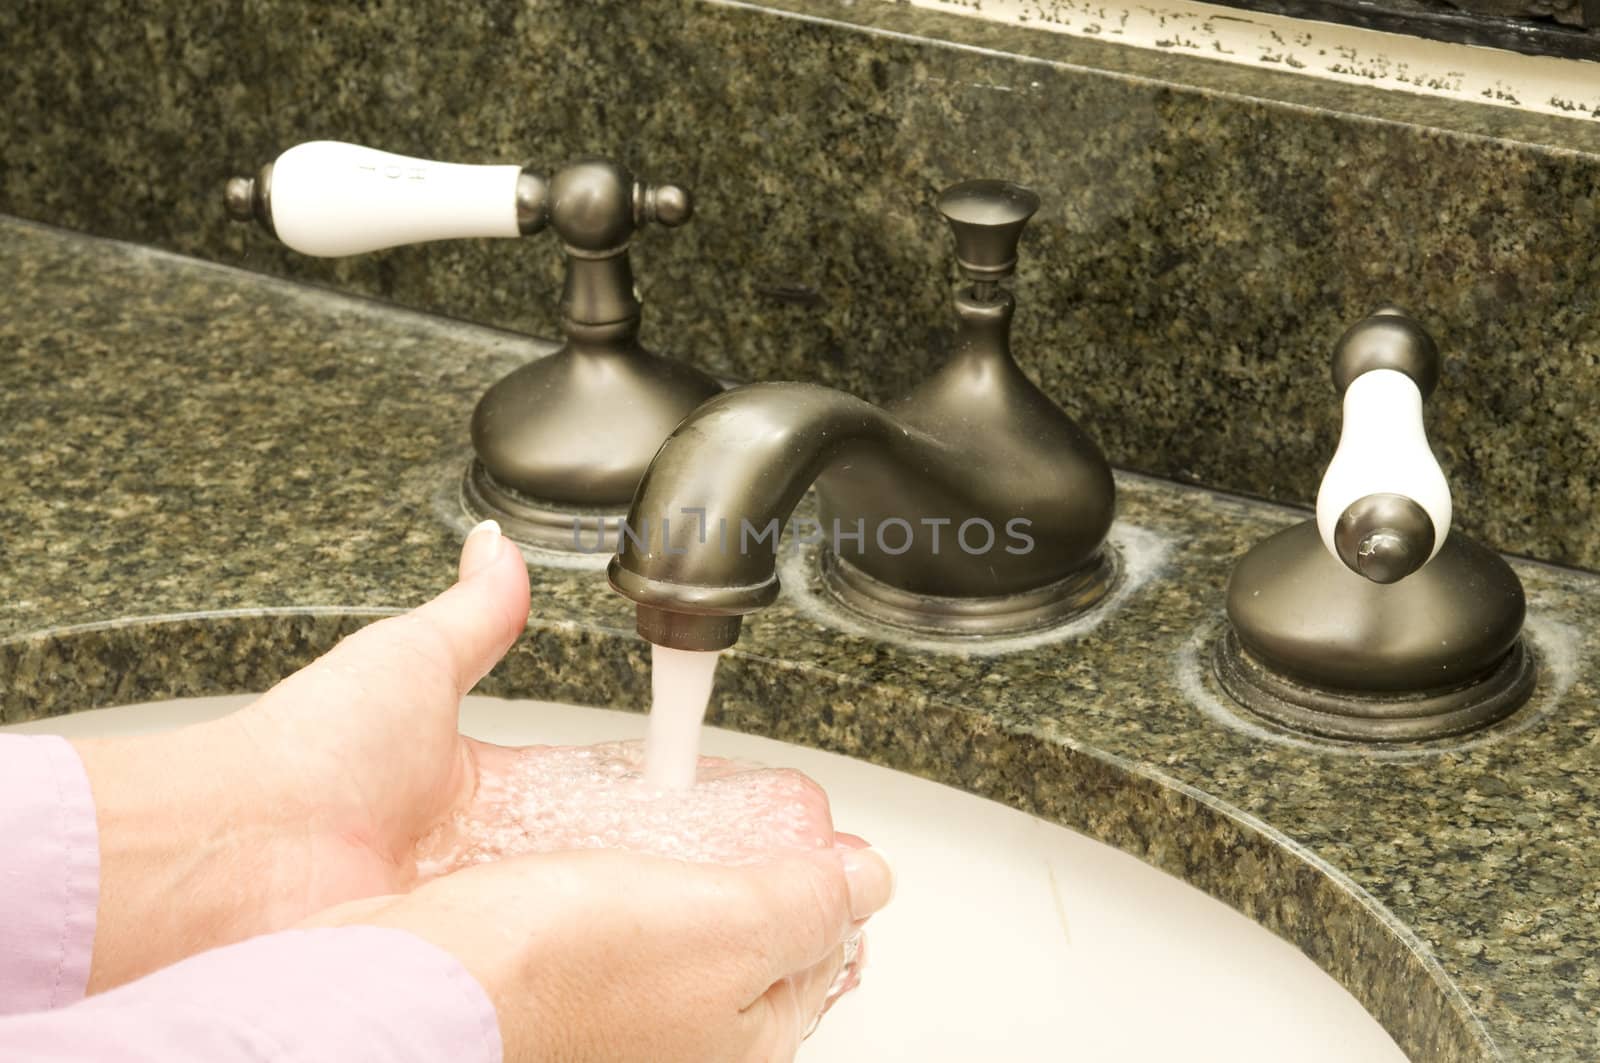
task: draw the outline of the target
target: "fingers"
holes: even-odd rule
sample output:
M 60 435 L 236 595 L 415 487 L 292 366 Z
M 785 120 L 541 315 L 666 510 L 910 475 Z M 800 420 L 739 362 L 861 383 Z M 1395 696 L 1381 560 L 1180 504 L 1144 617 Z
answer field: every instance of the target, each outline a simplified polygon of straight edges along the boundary
M 786 977 L 773 984 L 752 1009 L 761 1026 L 752 1039 L 761 1048 L 754 1056 L 761 1059 L 792 1059 L 800 1044 L 816 1025 L 829 1001 L 829 992 L 842 973 L 846 961 L 845 948 L 842 944 L 835 947 L 824 960 L 791 977 Z
M 858 971 L 864 933 L 856 932 L 823 962 L 792 979 L 797 997 L 799 1017 L 802 1021 L 800 1036 L 801 1041 L 812 1032 L 822 1017 L 842 995 L 854 988 L 859 982 Z
M 760 943 L 765 964 L 759 991 L 797 971 L 805 971 L 825 961 L 853 931 L 856 924 L 886 906 L 893 894 L 893 874 L 886 861 L 873 849 L 834 848 L 787 858 L 749 869 L 755 901 L 746 916 L 750 940 Z
M 880 852 L 871 848 L 843 847 L 835 850 L 843 870 L 848 888 L 852 923 L 864 920 L 885 907 L 893 899 L 895 884 L 892 868 Z

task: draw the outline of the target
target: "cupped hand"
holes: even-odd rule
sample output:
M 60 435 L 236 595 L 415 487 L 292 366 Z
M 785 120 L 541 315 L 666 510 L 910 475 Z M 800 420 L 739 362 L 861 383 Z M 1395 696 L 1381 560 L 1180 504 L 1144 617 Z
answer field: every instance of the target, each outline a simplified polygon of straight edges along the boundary
M 551 750 L 510 750 L 468 740 L 457 731 L 460 700 L 512 645 L 525 624 L 529 603 L 528 577 L 521 553 L 492 526 L 476 528 L 463 547 L 455 586 L 413 611 L 365 627 L 237 713 L 212 722 L 154 736 L 76 742 L 94 790 L 100 840 L 101 890 L 89 989 L 110 988 L 205 949 L 288 927 L 335 904 L 410 890 L 423 878 L 489 859 L 560 847 L 601 844 L 737 863 L 774 848 L 827 848 L 835 841 L 824 793 L 798 773 L 765 772 L 766 806 L 731 784 L 696 790 L 702 819 L 726 823 L 701 834 L 699 853 L 664 850 L 637 832 L 615 839 L 591 829 L 596 811 L 618 808 L 616 797 L 544 785 L 535 796 L 538 809 L 582 810 L 563 823 L 565 841 L 551 842 L 548 823 L 525 814 L 529 765 L 549 765 Z M 750 781 L 730 764 L 706 760 L 706 772 L 721 783 Z M 418 852 L 429 862 L 428 875 L 419 875 Z
M 507 1063 L 556 1059 L 704 1063 L 787 1060 L 824 1009 L 845 960 L 845 946 L 865 919 L 889 902 L 894 884 L 887 864 L 873 850 L 841 847 L 778 855 L 764 862 L 741 867 L 695 864 L 604 849 L 518 857 L 462 870 L 403 895 L 357 901 L 314 918 L 312 926 L 374 924 L 408 930 L 448 951 L 484 986 L 497 1011 Z
M 461 698 L 498 662 L 523 630 L 529 610 L 529 576 L 519 550 L 489 521 L 470 533 L 461 553 L 456 584 L 418 609 L 368 625 L 222 723 L 234 729 L 233 745 L 246 748 L 272 786 L 284 819 L 304 826 L 290 864 L 303 870 L 303 893 L 273 920 L 282 926 L 338 902 L 411 888 L 417 878 L 412 850 L 418 840 L 472 800 L 479 783 L 479 751 L 491 749 L 458 733 Z
M 207 948 L 284 928 L 332 904 L 410 888 L 417 878 L 411 847 L 472 796 L 478 780 L 473 743 L 456 730 L 460 700 L 511 646 L 525 625 L 529 604 L 528 576 L 520 552 L 491 524 L 474 529 L 463 548 L 456 585 L 409 613 L 368 625 L 240 711 L 212 722 L 154 736 L 76 741 L 94 793 L 100 840 L 101 890 L 89 989 L 106 989 Z

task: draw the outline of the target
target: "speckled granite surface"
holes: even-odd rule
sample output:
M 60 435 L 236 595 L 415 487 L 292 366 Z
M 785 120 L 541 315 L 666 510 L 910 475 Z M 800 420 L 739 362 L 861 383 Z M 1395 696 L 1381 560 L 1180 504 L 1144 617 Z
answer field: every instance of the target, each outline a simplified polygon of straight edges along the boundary
M 1016 348 L 1026 369 L 1096 434 L 1118 465 L 1289 501 L 1309 501 L 1337 430 L 1326 352 L 1344 327 L 1386 300 L 1404 303 L 1435 328 L 1449 361 L 1429 418 L 1468 530 L 1513 553 L 1600 567 L 1600 420 L 1587 415 L 1600 391 L 1600 124 L 1383 92 L 1008 27 L 900 5 L 829 0 L 477 0 L 470 4 L 314 4 L 305 0 L 85 5 L 16 0 L 0 6 L 0 210 L 323 283 L 457 316 L 553 336 L 559 264 L 548 237 L 521 247 L 465 242 L 333 262 L 302 260 L 223 219 L 221 183 L 303 139 L 336 137 L 459 160 L 560 162 L 585 151 L 616 153 L 645 176 L 685 182 L 700 196 L 693 224 L 637 242 L 648 341 L 734 379 L 808 379 L 886 398 L 922 376 L 950 340 L 948 235 L 931 207 L 937 189 L 959 178 L 1000 175 L 1035 185 L 1046 202 L 1024 242 Z
M 718 674 L 715 722 L 848 753 L 947 782 L 1051 818 L 1127 850 L 1225 900 L 1297 944 L 1347 986 L 1418 1060 L 1588 1060 L 1600 1055 L 1600 636 L 1600 579 L 1524 563 L 1535 646 L 1546 664 L 1534 703 L 1490 735 L 1424 750 L 1376 754 L 1271 735 L 1230 714 L 1197 663 L 1220 621 L 1223 585 L 1233 559 L 1296 513 L 1154 481 L 1124 476 L 1117 541 L 1132 576 L 1108 613 L 1056 640 L 1034 639 L 1001 653 L 975 654 L 878 639 L 820 604 L 798 560 L 779 604 L 755 617 Z M 261 689 L 372 617 L 417 603 L 449 579 L 465 521 L 454 506 L 470 408 L 480 388 L 541 347 L 509 334 L 433 319 L 154 252 L 0 220 L 0 498 L 0 722 L 156 697 Z M 533 565 L 534 613 L 527 634 L 483 690 L 641 709 L 648 693 L 645 645 L 632 635 L 629 604 L 607 590 L 597 564 Z

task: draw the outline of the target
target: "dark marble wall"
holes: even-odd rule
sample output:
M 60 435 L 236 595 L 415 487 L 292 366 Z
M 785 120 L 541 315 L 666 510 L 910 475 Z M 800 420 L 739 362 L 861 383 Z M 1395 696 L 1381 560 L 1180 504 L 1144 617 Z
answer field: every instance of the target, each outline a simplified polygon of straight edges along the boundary
M 1504 550 L 1600 568 L 1600 256 L 1600 124 L 1355 88 L 1004 27 L 887 4 L 775 0 L 759 5 L 680 0 L 476 0 L 469 4 L 260 2 L 69 5 L 49 0 L 0 4 L 0 210 L 547 335 L 553 332 L 560 263 L 550 238 L 416 247 L 339 262 L 303 260 L 223 218 L 221 183 L 300 140 L 329 136 L 457 160 L 556 163 L 586 151 L 613 153 L 650 178 L 683 181 L 699 194 L 699 216 L 684 229 L 648 233 L 635 245 L 650 342 L 737 379 L 803 378 L 885 399 L 925 375 L 949 342 L 950 246 L 930 203 L 942 184 L 973 175 L 1007 176 L 1036 186 L 1046 203 L 1025 239 L 1016 350 L 1027 371 L 1095 433 L 1118 465 L 1281 500 L 1308 502 L 1336 438 L 1338 414 L 1325 360 L 1342 327 L 1382 302 L 1399 301 L 1432 325 L 1449 359 L 1429 415 L 1436 448 L 1454 483 L 1460 524 Z

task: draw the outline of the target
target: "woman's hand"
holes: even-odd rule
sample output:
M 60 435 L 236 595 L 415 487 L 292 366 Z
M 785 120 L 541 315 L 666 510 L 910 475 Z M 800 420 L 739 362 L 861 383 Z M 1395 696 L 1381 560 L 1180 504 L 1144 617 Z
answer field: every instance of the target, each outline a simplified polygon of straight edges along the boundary
M 335 903 L 410 889 L 417 877 L 411 850 L 418 840 L 471 798 L 477 783 L 475 744 L 457 733 L 459 701 L 511 646 L 525 625 L 529 602 L 528 577 L 520 552 L 491 524 L 474 529 L 462 551 L 457 584 L 420 608 L 364 628 L 239 712 L 217 721 L 149 737 L 76 742 L 94 791 L 100 840 L 101 886 L 90 990 L 110 988 L 204 949 L 285 928 Z
M 587 851 L 519 857 L 463 870 L 402 895 L 355 902 L 318 916 L 313 926 L 368 924 L 406 929 L 452 953 L 485 988 L 497 1011 L 507 1063 L 556 1059 L 701 1063 L 788 1060 L 823 1009 L 844 961 L 844 943 L 893 893 L 888 865 L 872 850 L 842 847 L 784 856 L 750 867 L 699 865 L 615 851 Z

